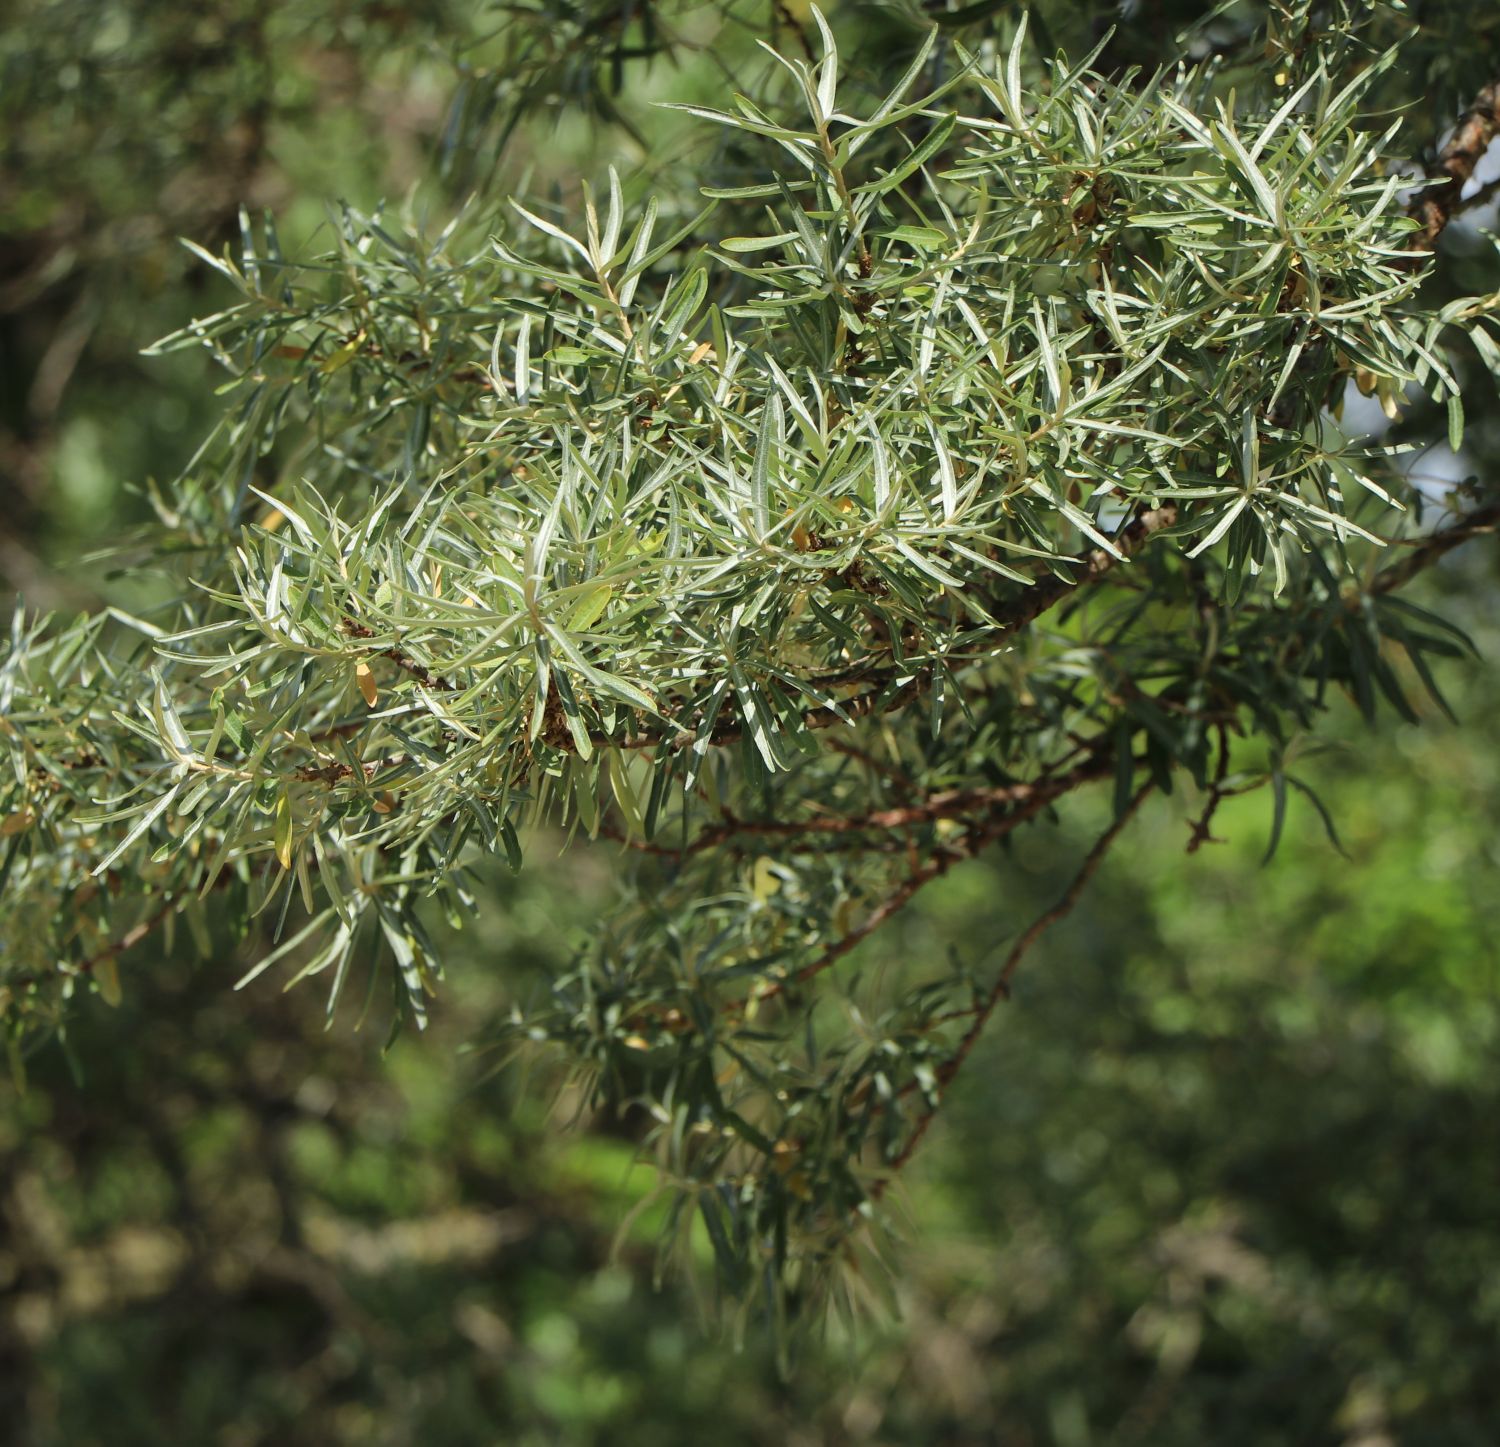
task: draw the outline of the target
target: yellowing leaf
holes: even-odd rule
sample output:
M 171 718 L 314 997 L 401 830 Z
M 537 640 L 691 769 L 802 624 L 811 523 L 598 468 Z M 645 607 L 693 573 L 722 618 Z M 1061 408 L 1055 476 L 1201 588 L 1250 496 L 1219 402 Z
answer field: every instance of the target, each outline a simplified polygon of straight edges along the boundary
M 781 881 L 770 859 L 763 857 L 756 861 L 752 875 L 752 895 L 758 900 L 763 901 L 769 898 L 781 888 Z
M 609 602 L 614 588 L 608 583 L 599 583 L 590 588 L 582 594 L 569 617 L 567 625 L 570 631 L 579 631 L 586 630 L 602 616 Z
M 355 673 L 357 686 L 368 708 L 374 708 L 378 700 L 378 692 L 375 678 L 371 669 L 367 663 L 361 662 L 356 665 Z
M 326 375 L 334 373 L 349 363 L 359 352 L 365 339 L 366 332 L 362 328 L 347 344 L 337 349 L 319 364 L 319 371 Z
M 274 823 L 274 845 L 276 856 L 284 870 L 289 869 L 291 865 L 292 833 L 292 819 L 289 795 L 283 791 L 277 802 Z
M 92 973 L 97 984 L 100 996 L 106 1004 L 113 1008 L 121 1005 L 122 993 L 116 958 L 108 953 L 94 962 Z

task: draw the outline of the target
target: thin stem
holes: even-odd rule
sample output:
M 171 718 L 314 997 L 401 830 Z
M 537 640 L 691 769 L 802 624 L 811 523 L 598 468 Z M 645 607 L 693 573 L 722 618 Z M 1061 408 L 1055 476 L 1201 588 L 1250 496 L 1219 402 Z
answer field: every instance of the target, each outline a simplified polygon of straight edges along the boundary
M 1421 571 L 1435 563 L 1453 549 L 1476 537 L 1495 533 L 1500 527 L 1500 503 L 1493 503 L 1480 508 L 1447 527 L 1436 531 L 1424 538 L 1412 540 L 1410 552 L 1402 561 L 1383 570 L 1371 582 L 1369 590 L 1372 594 L 1383 595 L 1400 589 Z
M 927 884 L 947 873 L 955 864 L 975 858 L 987 847 L 1031 820 L 1061 796 L 1085 782 L 1108 776 L 1113 766 L 1108 753 L 1103 751 L 1094 759 L 1052 783 L 1050 787 L 1035 786 L 1019 807 L 1007 812 L 996 812 L 972 823 L 962 836 L 940 848 L 926 863 L 918 867 L 856 927 L 786 979 L 764 982 L 748 998 L 729 1007 L 732 1013 L 773 998 L 824 973 L 908 905 Z
M 1071 883 L 1054 905 L 1037 917 L 1012 947 L 992 987 L 976 1009 L 973 1021 L 954 1053 L 938 1073 L 938 1091 L 932 1103 L 916 1123 L 904 1146 L 889 1164 L 889 1174 L 874 1185 L 870 1194 L 877 1199 L 916 1151 L 939 1110 L 947 1088 L 967 1060 L 999 1002 L 1009 997 L 1011 980 L 1024 957 L 1048 929 L 1072 911 L 1109 850 L 1154 787 L 1150 781 L 1137 791 L 1130 802 L 1094 844 Z
M 772 0 L 773 12 L 783 25 L 790 29 L 809 64 L 814 66 L 817 62 L 817 58 L 806 32 L 792 11 L 786 0 Z

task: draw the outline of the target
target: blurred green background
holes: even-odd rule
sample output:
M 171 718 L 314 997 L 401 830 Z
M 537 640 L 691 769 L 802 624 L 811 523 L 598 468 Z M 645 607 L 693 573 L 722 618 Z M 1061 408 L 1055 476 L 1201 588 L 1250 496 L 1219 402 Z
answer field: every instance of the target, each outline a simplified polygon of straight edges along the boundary
M 1058 1444 L 1424 1444 L 1487 1447 L 1500 1439 L 1500 767 L 1494 559 L 1458 556 L 1430 584 L 1487 655 L 1445 678 L 1457 716 L 1368 733 L 1347 709 L 1299 770 L 1330 806 L 1347 858 L 1297 796 L 1278 856 L 1265 866 L 1270 799 L 1231 800 L 1217 818 L 1228 843 L 1186 854 L 1192 799 L 1157 801 L 1076 914 L 1034 956 L 893 1202 L 906 1237 L 893 1312 L 874 1281 L 868 1320 L 803 1344 L 783 1374 L 764 1340 L 724 1341 L 691 1282 L 654 1283 L 649 1168 L 635 1165 L 632 1121 L 583 1117 L 480 1049 L 513 999 L 541 985 L 608 901 L 614 857 L 605 845 L 495 883 L 480 924 L 459 940 L 431 1030 L 386 1044 L 379 1012 L 326 1029 L 316 985 L 285 992 L 269 977 L 235 995 L 236 960 L 193 965 L 184 949 L 131 960 L 121 1007 L 86 1001 L 68 1040 L 0 1089 L 0 1440 L 32 1447 L 289 1444 Z M 77 556 L 143 513 L 132 484 L 173 477 L 211 418 L 217 379 L 205 357 L 144 361 L 138 349 L 218 300 L 175 236 L 222 243 L 241 200 L 274 208 L 285 234 L 306 241 L 334 196 L 366 205 L 415 185 L 451 117 L 452 61 L 485 62 L 482 6 L 216 0 L 184 10 L 138 0 L 10 0 L 0 33 L 0 583 L 39 607 L 87 606 L 113 586 Z M 1096 822 L 1080 815 L 1015 855 L 956 870 L 853 962 L 867 974 L 954 949 L 981 970 L 1065 879 Z M 562 175 L 616 146 L 615 132 L 582 124 L 515 133 L 504 174 Z

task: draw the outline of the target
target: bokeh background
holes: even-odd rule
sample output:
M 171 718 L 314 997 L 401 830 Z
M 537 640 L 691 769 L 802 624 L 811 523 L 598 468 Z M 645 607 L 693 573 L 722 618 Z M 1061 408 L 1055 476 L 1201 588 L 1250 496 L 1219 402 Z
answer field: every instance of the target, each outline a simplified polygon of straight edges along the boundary
M 1222 843 L 1187 854 L 1192 799 L 1157 800 L 1076 914 L 1039 949 L 893 1202 L 904 1242 L 894 1282 L 871 1281 L 868 1317 L 800 1343 L 788 1365 L 758 1336 L 726 1340 L 700 1285 L 654 1278 L 652 1172 L 635 1159 L 635 1123 L 588 1112 L 484 1048 L 512 1000 L 545 984 L 609 900 L 614 856 L 603 844 L 494 881 L 479 923 L 453 941 L 449 982 L 426 1034 L 388 1041 L 379 1009 L 325 1026 L 319 991 L 264 978 L 234 994 L 239 962 L 153 948 L 128 962 L 120 1006 L 86 1001 L 67 1037 L 0 1086 L 0 1441 L 38 1447 L 588 1444 L 1167 1444 L 1489 1447 L 1500 1438 L 1500 754 L 1500 628 L 1493 547 L 1449 561 L 1425 586 L 1474 636 L 1484 657 L 1442 675 L 1454 712 L 1371 732 L 1343 707 L 1297 768 L 1328 806 L 1343 852 L 1299 794 L 1269 863 L 1270 798 L 1231 800 L 1217 816 Z M 206 355 L 142 359 L 140 349 L 221 299 L 177 236 L 215 248 L 234 233 L 239 204 L 271 207 L 291 247 L 313 247 L 330 200 L 441 206 L 467 186 L 566 188 L 619 146 L 620 116 L 515 128 L 498 159 L 476 143 L 429 179 L 455 117 L 453 57 L 480 79 L 508 59 L 488 35 L 499 11 L 477 4 L 251 0 L 11 0 L 0 8 L 0 591 L 47 610 L 93 606 L 129 587 L 90 552 L 144 515 L 143 482 L 170 483 L 213 417 L 216 376 Z M 957 869 L 853 962 L 869 974 L 954 949 L 981 970 L 1066 878 L 1094 822 L 1080 815 L 1014 854 Z M 1465 455 L 1425 454 L 1435 493 L 1496 463 L 1493 418 L 1478 416 Z M 1449 237 L 1469 287 L 1500 285 L 1472 224 Z M 503 105 L 477 131 L 495 141 L 506 126 Z M 1155 6 L 1164 25 L 1202 6 Z M 672 87 L 722 84 L 690 69 Z

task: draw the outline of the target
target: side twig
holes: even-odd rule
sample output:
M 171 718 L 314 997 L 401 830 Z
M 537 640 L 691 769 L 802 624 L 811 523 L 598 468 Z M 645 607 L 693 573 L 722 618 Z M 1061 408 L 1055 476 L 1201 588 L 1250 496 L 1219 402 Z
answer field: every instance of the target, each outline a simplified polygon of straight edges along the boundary
M 1097 840 L 1072 881 L 1056 903 L 1033 921 L 1012 947 L 992 987 L 975 1009 L 974 1019 L 953 1054 L 938 1072 L 938 1090 L 932 1102 L 916 1123 L 901 1150 L 889 1163 L 888 1172 L 871 1190 L 876 1199 L 916 1151 L 940 1108 L 945 1090 L 967 1060 L 998 1004 L 1009 997 L 1012 978 L 1024 957 L 1050 927 L 1071 912 L 1121 832 L 1133 818 L 1154 786 L 1148 782 L 1137 791 L 1127 806 Z
M 1402 588 L 1419 573 L 1436 562 L 1452 550 L 1476 537 L 1496 533 L 1500 528 L 1500 501 L 1483 506 L 1452 524 L 1414 541 L 1403 560 L 1379 572 L 1370 584 L 1369 592 L 1379 595 L 1390 593 Z
M 1082 784 L 1108 776 L 1113 767 L 1109 754 L 1101 752 L 1097 757 L 1043 786 L 1037 784 L 1015 809 L 994 809 L 989 815 L 973 822 L 965 833 L 916 869 L 853 929 L 785 979 L 763 983 L 745 1000 L 737 1001 L 731 1010 L 744 1011 L 748 1006 L 772 999 L 828 970 L 905 907 L 929 883 L 947 873 L 954 865 L 976 857 L 988 846 L 1028 822 L 1063 795 Z

